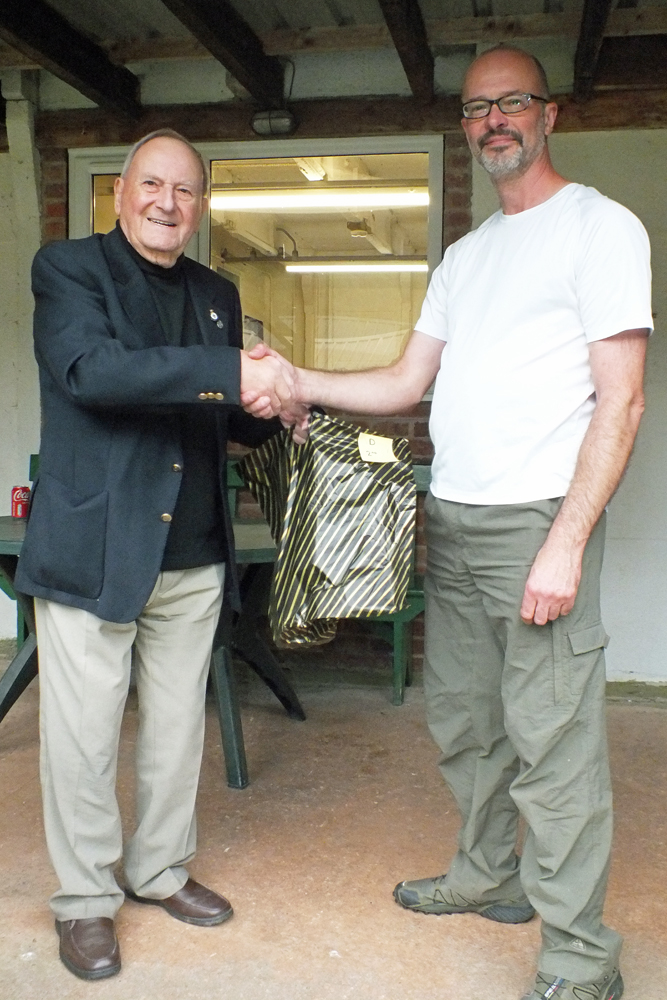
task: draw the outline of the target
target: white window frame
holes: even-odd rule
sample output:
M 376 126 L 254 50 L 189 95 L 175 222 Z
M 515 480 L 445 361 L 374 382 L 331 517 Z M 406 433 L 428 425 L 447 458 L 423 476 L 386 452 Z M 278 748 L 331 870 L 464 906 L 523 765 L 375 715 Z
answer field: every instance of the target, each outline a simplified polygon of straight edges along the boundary
M 295 139 L 194 143 L 210 172 L 211 160 L 354 155 L 426 152 L 429 156 L 428 260 L 429 276 L 442 259 L 443 208 L 444 135 L 410 135 L 333 139 Z M 119 173 L 131 146 L 69 149 L 69 236 L 73 239 L 92 235 L 92 179 L 94 175 Z M 187 255 L 209 267 L 210 214 L 206 211 L 199 229 L 186 248 Z

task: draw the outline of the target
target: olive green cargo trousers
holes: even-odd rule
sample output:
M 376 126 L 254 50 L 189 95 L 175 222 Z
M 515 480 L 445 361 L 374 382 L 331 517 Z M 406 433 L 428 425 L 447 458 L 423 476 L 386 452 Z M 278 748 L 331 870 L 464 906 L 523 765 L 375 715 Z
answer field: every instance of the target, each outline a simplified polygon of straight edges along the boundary
M 426 629 L 424 681 L 429 729 L 442 751 L 441 769 L 462 814 L 457 852 L 448 870 L 447 885 L 474 901 L 528 898 L 542 919 L 542 947 L 538 963 L 540 971 L 579 982 L 595 981 L 618 963 L 621 937 L 601 923 L 612 838 L 612 806 L 606 735 L 604 648 L 608 640 L 600 619 L 599 582 L 604 546 L 605 514 L 595 528 L 585 550 L 582 579 L 573 612 L 543 626 L 523 623 L 519 613 L 527 575 L 559 509 L 561 498 L 507 506 L 477 506 L 440 500 L 429 494 L 426 502 L 427 522 Z M 527 830 L 521 858 L 516 855 L 519 814 L 525 819 Z

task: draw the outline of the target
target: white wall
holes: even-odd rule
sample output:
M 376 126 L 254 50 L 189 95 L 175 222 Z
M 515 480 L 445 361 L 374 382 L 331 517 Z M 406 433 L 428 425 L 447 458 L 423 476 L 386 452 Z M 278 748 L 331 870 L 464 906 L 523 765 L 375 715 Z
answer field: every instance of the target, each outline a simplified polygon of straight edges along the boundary
M 39 407 L 36 388 L 36 368 L 32 354 L 31 320 L 32 300 L 29 291 L 29 277 L 22 272 L 17 251 L 21 237 L 17 230 L 10 159 L 8 154 L 0 154 L 0 515 L 10 514 L 11 487 L 15 485 L 28 485 L 29 454 L 38 450 Z M 14 636 L 16 627 L 15 605 L 0 591 L 0 639 Z
M 555 134 L 549 141 L 555 166 L 566 178 L 588 184 L 622 203 L 638 215 L 647 229 L 652 243 L 654 332 L 650 343 L 646 383 L 647 406 L 630 467 L 610 506 L 607 544 L 603 577 L 603 618 L 612 638 L 607 655 L 609 679 L 667 683 L 667 468 L 667 343 L 664 336 L 667 313 L 667 197 L 664 165 L 667 159 L 667 130 Z M 497 206 L 496 196 L 484 172 L 475 165 L 473 184 L 474 225 L 479 225 Z

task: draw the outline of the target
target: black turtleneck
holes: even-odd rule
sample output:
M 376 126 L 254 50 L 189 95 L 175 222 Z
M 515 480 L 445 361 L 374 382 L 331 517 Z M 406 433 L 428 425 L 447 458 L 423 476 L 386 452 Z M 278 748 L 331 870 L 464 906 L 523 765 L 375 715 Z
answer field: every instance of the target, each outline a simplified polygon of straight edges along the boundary
M 181 443 L 183 456 L 182 480 L 167 539 L 161 570 L 180 570 L 225 561 L 227 557 L 220 493 L 219 474 L 220 459 L 215 414 L 205 408 L 194 405 L 180 414 Z M 167 343 L 172 346 L 187 346 L 204 343 L 189 292 L 182 255 L 171 268 L 165 268 L 148 261 L 133 248 L 117 223 L 125 246 L 129 254 L 145 275 Z

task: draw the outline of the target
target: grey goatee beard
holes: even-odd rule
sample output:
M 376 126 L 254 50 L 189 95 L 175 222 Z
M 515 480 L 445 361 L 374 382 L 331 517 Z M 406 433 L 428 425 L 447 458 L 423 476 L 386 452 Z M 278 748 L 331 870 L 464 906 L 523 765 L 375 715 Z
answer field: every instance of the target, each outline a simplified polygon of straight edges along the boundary
M 508 129 L 499 129 L 494 131 L 489 131 L 479 140 L 476 158 L 488 173 L 495 178 L 499 178 L 514 174 L 524 173 L 541 153 L 546 143 L 546 138 L 544 134 L 540 135 L 538 140 L 532 148 L 526 148 L 523 143 L 523 138 L 517 133 Z M 517 142 L 517 148 L 510 154 L 502 153 L 498 154 L 485 150 L 484 146 L 487 139 L 499 135 L 508 136 Z

